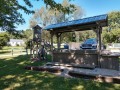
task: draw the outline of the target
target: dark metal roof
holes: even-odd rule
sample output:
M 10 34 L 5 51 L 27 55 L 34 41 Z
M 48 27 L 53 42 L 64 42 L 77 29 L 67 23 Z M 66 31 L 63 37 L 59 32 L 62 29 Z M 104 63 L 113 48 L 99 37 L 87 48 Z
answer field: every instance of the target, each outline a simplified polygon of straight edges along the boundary
M 46 30 L 57 30 L 61 29 L 59 30 L 65 29 L 69 28 L 67 29 L 73 29 L 77 26 L 80 26 L 78 27 L 79 29 L 81 25 L 83 30 L 84 29 L 85 30 L 86 29 L 92 28 L 93 26 L 93 28 L 96 27 L 97 23 L 101 24 L 102 27 L 107 26 L 107 19 L 108 15 L 106 14 L 102 15 L 86 18 L 80 19 L 66 22 L 62 22 L 57 24 L 53 24 L 49 25 L 44 28 Z M 86 25 L 88 26 L 89 24 L 89 27 L 87 28 Z
M 38 25 L 37 25 L 32 28 L 34 29 L 43 29 Z

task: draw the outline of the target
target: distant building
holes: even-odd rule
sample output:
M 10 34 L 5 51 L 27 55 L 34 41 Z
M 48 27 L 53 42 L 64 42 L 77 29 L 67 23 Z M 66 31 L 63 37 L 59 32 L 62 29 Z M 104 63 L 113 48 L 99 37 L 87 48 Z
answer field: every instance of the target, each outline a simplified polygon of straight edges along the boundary
M 25 42 L 23 40 L 19 39 L 9 39 L 11 40 L 7 43 L 12 46 L 17 46 L 18 45 L 19 46 L 24 45 Z
M 108 44 L 107 49 L 111 51 L 112 52 L 119 52 L 120 54 L 120 43 L 110 43 L 112 44 Z

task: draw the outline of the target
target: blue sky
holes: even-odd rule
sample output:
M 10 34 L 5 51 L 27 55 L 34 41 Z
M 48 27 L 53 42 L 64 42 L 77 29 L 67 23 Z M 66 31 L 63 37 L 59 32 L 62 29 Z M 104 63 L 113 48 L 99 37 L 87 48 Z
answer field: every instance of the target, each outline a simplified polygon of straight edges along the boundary
M 105 14 L 112 11 L 120 11 L 120 0 L 72 0 L 71 3 L 78 5 L 82 7 L 85 13 L 85 16 L 83 17 L 97 16 L 95 15 Z M 28 15 L 21 11 L 21 12 L 23 15 L 23 16 L 25 20 L 27 22 L 22 25 L 18 25 L 17 28 L 19 30 L 24 30 L 29 28 L 29 21 L 32 16 L 32 14 L 30 15 Z M 34 10 L 41 8 L 39 7 L 45 6 L 44 2 L 41 0 L 39 2 L 32 0 L 31 0 L 34 7 L 31 9 Z M 54 0 L 57 2 L 61 3 L 63 0 Z M 23 4 L 22 0 L 20 0 L 20 2 L 23 6 L 24 2 Z

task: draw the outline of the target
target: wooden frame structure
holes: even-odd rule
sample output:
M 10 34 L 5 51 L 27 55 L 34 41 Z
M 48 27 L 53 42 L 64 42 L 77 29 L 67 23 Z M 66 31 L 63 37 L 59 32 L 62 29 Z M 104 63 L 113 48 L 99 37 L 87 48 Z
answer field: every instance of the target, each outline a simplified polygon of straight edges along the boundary
M 33 60 L 37 60 L 35 61 L 39 60 L 42 60 L 46 58 L 47 60 L 45 48 L 44 47 L 46 46 L 44 41 L 42 39 L 42 28 L 38 25 L 37 25 L 32 28 L 33 30 L 33 38 L 30 42 L 30 53 L 32 61 Z
M 61 41 L 61 37 L 62 33 L 69 32 L 79 31 L 92 30 L 95 32 L 96 32 L 98 44 L 97 51 L 96 50 L 94 54 L 95 54 L 94 56 L 93 54 L 93 58 L 97 58 L 98 62 L 97 60 L 97 64 L 95 60 L 94 64 L 95 62 L 97 67 L 101 67 L 100 63 L 101 57 L 100 53 L 101 51 L 101 41 L 102 27 L 104 27 L 108 25 L 108 15 L 106 14 L 102 15 L 96 16 L 93 17 L 85 18 L 77 20 L 70 21 L 66 22 L 62 22 L 57 24 L 53 24 L 46 27 L 43 29 L 49 31 L 51 35 L 51 50 L 53 53 L 53 61 L 57 61 L 54 59 L 59 59 L 63 57 L 63 63 L 65 59 L 69 59 L 71 57 L 69 56 L 73 54 L 70 54 L 74 52 L 72 51 L 69 52 L 70 55 L 68 55 L 68 58 L 64 57 L 64 56 L 65 55 L 61 56 L 60 57 L 61 53 L 62 52 L 59 52 L 60 48 Z M 53 36 L 56 35 L 57 39 L 57 47 L 58 51 L 56 52 L 53 51 Z M 117 69 L 118 71 L 119 64 L 118 66 L 113 68 L 114 67 L 110 67 L 110 68 Z M 86 52 L 90 52 L 88 51 L 81 51 L 85 54 Z M 90 55 L 92 54 L 90 53 L 86 53 Z M 59 54 L 58 56 L 57 58 L 57 54 Z M 92 61 L 90 65 L 93 63 Z M 64 53 L 62 53 L 62 54 L 66 54 Z M 86 57 L 82 58 L 85 59 L 85 58 Z M 74 53 L 76 52 L 75 50 Z M 77 52 L 80 53 L 82 52 Z M 96 54 L 97 56 L 95 56 Z
M 101 39 L 102 27 L 108 26 L 106 25 L 108 24 L 107 21 L 108 17 L 107 14 L 103 14 L 105 15 L 101 15 L 87 18 L 76 20 L 65 22 L 60 23 L 56 24 L 53 24 L 48 26 L 44 28 L 45 30 L 50 31 L 51 37 L 51 46 L 54 46 L 53 45 L 53 35 L 56 35 L 57 39 L 57 43 L 58 49 L 60 49 L 61 37 L 62 33 L 69 32 L 78 31 L 93 30 L 96 32 L 99 45 L 97 46 L 99 46 L 98 50 L 101 50 Z M 52 47 L 51 47 L 52 50 L 53 47 Z

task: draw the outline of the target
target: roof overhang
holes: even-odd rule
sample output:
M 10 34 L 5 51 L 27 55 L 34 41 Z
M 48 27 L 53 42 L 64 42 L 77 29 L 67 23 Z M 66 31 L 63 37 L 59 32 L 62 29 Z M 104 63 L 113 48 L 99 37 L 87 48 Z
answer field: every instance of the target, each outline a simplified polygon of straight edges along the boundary
M 108 15 L 106 14 L 102 15 L 86 18 L 80 19 L 66 22 L 62 22 L 57 24 L 52 24 L 44 28 L 44 30 L 52 31 L 57 32 L 67 32 L 78 31 L 91 30 L 99 28 L 97 27 L 99 26 L 104 27 L 108 25 Z

